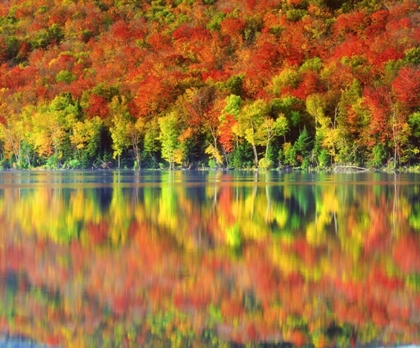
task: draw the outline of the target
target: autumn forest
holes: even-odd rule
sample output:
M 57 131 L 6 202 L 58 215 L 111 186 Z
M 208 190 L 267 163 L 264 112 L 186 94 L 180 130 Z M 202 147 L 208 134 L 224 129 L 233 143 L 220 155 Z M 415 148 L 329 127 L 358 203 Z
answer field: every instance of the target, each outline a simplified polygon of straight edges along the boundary
M 269 168 L 281 166 L 324 168 L 336 164 L 372 167 L 416 165 L 420 155 L 420 14 L 418 1 L 352 0 L 55 0 L 8 0 L 0 3 L 0 126 L 1 164 L 3 168 L 94 168 L 99 167 L 156 168 L 192 167 Z

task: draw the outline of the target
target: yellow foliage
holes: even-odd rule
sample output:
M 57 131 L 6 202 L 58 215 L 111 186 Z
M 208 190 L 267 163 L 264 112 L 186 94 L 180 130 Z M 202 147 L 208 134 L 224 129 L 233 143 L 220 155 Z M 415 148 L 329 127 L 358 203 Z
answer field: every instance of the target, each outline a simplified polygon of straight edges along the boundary
M 306 239 L 309 245 L 320 245 L 324 243 L 326 239 L 326 233 L 324 225 L 319 223 L 311 222 L 313 223 L 309 223 L 306 229 Z
M 210 143 L 206 149 L 205 148 L 205 153 L 208 154 L 215 159 L 218 164 L 222 164 L 223 163 L 223 159 L 222 156 L 217 148 L 216 148 L 211 144 Z

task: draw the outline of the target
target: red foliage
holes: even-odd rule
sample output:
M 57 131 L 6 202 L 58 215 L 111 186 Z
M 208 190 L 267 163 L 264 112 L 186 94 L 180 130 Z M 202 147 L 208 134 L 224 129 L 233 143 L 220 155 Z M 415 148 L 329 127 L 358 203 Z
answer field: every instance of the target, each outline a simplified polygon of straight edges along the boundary
M 149 75 L 139 86 L 136 95 L 134 99 L 134 103 L 138 111 L 137 117 L 145 116 L 151 113 L 158 112 L 164 108 L 172 100 L 171 95 L 171 88 L 164 80 L 153 75 Z
M 359 34 L 363 32 L 363 30 L 366 26 L 367 18 L 365 13 L 354 11 L 356 12 L 352 12 L 340 15 L 336 20 L 334 24 L 332 29 L 335 36 L 341 37 L 349 35 Z
M 156 33 L 149 35 L 149 36 L 147 40 L 151 47 L 154 51 L 158 52 L 166 50 L 170 47 L 171 43 L 171 40 L 169 36 L 166 36 L 160 33 Z
M 385 63 L 391 60 L 396 60 L 401 59 L 405 56 L 404 55 L 401 51 L 399 51 L 394 48 L 390 47 L 386 47 L 385 50 L 375 56 L 373 60 L 372 64 L 376 66 L 380 66 L 383 63 Z
M 119 39 L 123 42 L 132 38 L 133 35 L 127 24 L 124 21 L 120 20 L 113 24 L 110 30 L 113 37 Z
M 410 14 L 418 11 L 418 5 L 415 1 L 411 0 L 408 0 L 403 2 L 395 4 L 395 5 L 390 7 L 389 10 L 390 15 L 392 19 L 398 19 L 406 16 Z
M 109 114 L 109 109 L 107 101 L 105 97 L 95 94 L 91 94 L 89 98 L 89 102 L 88 107 L 85 111 L 88 118 L 92 118 L 96 116 L 98 116 L 103 119 L 107 118 Z
M 218 128 L 219 137 L 219 141 L 223 147 L 226 152 L 229 153 L 233 150 L 234 144 L 234 140 L 235 136 L 232 131 L 232 127 L 236 124 L 236 122 L 233 115 L 226 115 L 224 119 L 220 124 Z
M 399 71 L 397 77 L 393 80 L 392 86 L 394 93 L 399 100 L 405 103 L 410 107 L 418 107 L 420 100 L 420 69 L 416 67 L 409 67 L 404 67 Z
M 295 97 L 304 100 L 311 94 L 318 93 L 322 91 L 322 86 L 318 74 L 311 70 L 304 73 L 299 86 L 295 89 L 290 91 L 290 94 Z
M 231 75 L 227 72 L 222 70 L 216 70 L 204 71 L 204 69 L 201 73 L 203 83 L 204 82 L 208 82 L 208 80 L 210 80 L 216 82 L 223 81 L 227 80 L 230 76 Z
M 310 40 L 305 36 L 304 29 L 300 22 L 295 23 L 297 24 L 291 25 L 281 34 L 278 50 L 281 56 L 284 57 L 284 61 L 289 65 L 300 65 L 303 61 L 308 55 L 307 49 L 311 46 Z
M 370 16 L 370 20 L 371 22 L 369 26 L 366 30 L 367 35 L 372 36 L 384 31 L 388 20 L 389 12 L 388 10 L 380 10 L 376 12 L 375 12 Z
M 376 89 L 366 88 L 364 92 L 365 98 L 365 105 L 370 109 L 371 115 L 371 120 L 369 132 L 372 136 L 371 141 L 373 142 L 369 145 L 374 145 L 375 139 L 385 143 L 387 139 L 392 139 L 392 131 L 391 127 L 389 123 L 389 118 L 391 115 L 390 94 L 388 88 L 381 86 Z
M 225 18 L 221 23 L 221 33 L 224 35 L 231 36 L 229 37 L 236 38 L 241 37 L 242 32 L 245 26 L 245 24 L 243 20 L 238 18 Z
M 333 56 L 335 59 L 339 59 L 343 57 L 364 56 L 366 52 L 368 49 L 368 47 L 364 41 L 357 37 L 351 37 L 335 48 Z

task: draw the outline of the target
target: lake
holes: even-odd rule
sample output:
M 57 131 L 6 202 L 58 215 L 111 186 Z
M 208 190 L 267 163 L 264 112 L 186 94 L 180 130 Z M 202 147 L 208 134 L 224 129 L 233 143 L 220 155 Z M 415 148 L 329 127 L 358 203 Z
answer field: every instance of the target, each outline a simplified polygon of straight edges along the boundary
M 314 347 L 420 344 L 420 175 L 409 174 L 351 173 L 333 174 L 215 171 L 133 171 L 27 172 L 0 172 L 0 338 L 56 346 L 98 347 L 167 346 L 192 347 L 257 345 Z

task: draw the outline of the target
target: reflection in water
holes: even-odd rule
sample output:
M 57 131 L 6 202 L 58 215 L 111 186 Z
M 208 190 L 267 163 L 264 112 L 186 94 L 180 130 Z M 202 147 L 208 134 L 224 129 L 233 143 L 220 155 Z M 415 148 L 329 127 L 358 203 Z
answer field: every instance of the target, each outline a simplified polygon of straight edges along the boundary
M 219 345 L 223 343 L 273 343 L 290 342 L 298 346 L 306 343 L 316 346 L 345 346 L 369 343 L 418 343 L 420 339 L 420 184 L 415 176 L 400 176 L 373 174 L 332 175 L 218 172 L 112 172 L 40 173 L 19 172 L 0 175 L 0 334 L 24 336 L 48 344 L 87 346 L 152 345 Z

